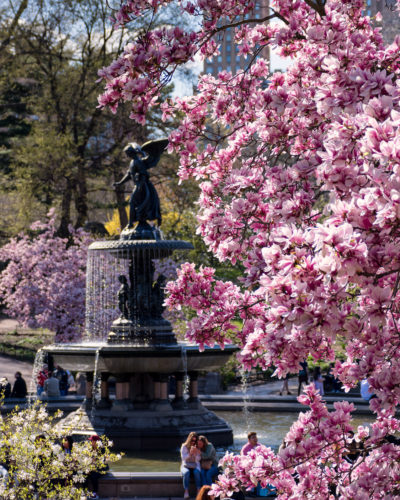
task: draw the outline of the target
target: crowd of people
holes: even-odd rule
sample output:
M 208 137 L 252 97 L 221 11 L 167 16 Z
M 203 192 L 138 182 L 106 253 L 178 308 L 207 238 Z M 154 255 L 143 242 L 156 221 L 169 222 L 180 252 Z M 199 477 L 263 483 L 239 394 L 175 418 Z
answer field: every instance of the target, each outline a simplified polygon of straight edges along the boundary
M 48 365 L 44 364 L 37 375 L 36 382 L 36 391 L 38 396 L 44 399 L 47 398 L 67 396 L 72 389 L 77 395 L 85 395 L 86 376 L 82 373 L 78 373 L 75 378 L 69 370 L 65 369 L 58 365 L 52 371 L 48 369 Z M 15 379 L 13 387 L 7 377 L 0 378 L 0 391 L 5 399 L 10 398 L 16 398 L 25 399 L 28 393 L 27 385 L 20 371 L 15 373 Z
M 209 500 L 210 496 L 208 495 L 211 485 L 221 471 L 218 466 L 215 447 L 205 436 L 199 435 L 195 432 L 191 432 L 181 447 L 181 471 L 183 480 L 184 494 L 185 499 L 190 497 L 189 490 L 190 480 L 192 475 L 197 491 L 197 495 L 196 500 Z M 241 455 L 248 455 L 250 451 L 258 446 L 258 440 L 257 433 L 253 431 L 248 433 L 248 440 L 241 450 Z M 250 496 L 267 496 L 274 494 L 274 488 L 263 489 L 259 486 L 246 494 Z M 234 494 L 233 500 L 244 500 L 244 495 L 241 491 Z
M 312 383 L 322 396 L 328 393 L 338 393 L 342 392 L 342 385 L 339 379 L 333 375 L 333 363 L 331 363 L 323 375 L 321 372 L 321 367 L 315 366 L 311 371 L 306 360 L 300 363 L 300 369 L 298 375 L 298 383 L 297 394 L 299 397 L 303 386 Z M 283 380 L 282 388 L 279 394 L 282 395 L 285 393 L 289 395 L 293 394 L 289 390 L 289 376 L 287 375 Z
M 37 377 L 37 395 L 44 397 L 56 397 L 68 395 L 69 390 L 75 383 L 74 377 L 70 371 L 63 368 L 58 364 L 53 371 L 48 371 L 48 366 L 44 364 Z

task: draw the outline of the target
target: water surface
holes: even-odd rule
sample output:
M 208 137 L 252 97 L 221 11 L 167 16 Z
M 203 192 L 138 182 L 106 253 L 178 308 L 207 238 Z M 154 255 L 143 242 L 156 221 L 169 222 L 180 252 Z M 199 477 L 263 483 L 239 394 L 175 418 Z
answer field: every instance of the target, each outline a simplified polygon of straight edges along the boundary
M 257 432 L 260 443 L 277 450 L 293 422 L 297 419 L 297 413 L 259 412 L 253 412 L 239 411 L 235 412 L 221 411 L 215 413 L 229 423 L 233 430 L 234 440 L 234 444 L 228 448 L 217 448 L 218 455 L 222 456 L 227 450 L 239 453 L 241 448 L 247 441 L 247 433 L 251 430 Z M 117 471 L 142 472 L 178 472 L 180 468 L 180 456 L 179 449 L 168 451 L 130 451 L 124 456 L 122 460 L 112 465 L 112 470 Z M 367 425 L 373 422 L 373 416 L 359 416 L 353 420 L 356 429 L 358 425 Z

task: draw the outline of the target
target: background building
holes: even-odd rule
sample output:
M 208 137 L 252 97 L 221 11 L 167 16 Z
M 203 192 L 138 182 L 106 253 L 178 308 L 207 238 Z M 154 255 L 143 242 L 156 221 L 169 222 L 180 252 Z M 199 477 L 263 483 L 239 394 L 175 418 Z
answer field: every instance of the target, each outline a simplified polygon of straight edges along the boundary
M 400 34 L 400 20 L 399 11 L 397 11 L 397 0 L 367 0 L 366 11 L 367 15 L 374 16 L 379 12 L 381 12 L 383 18 L 381 23 L 377 24 L 378 26 L 382 26 L 382 33 L 386 43 L 392 43 L 396 35 Z
M 234 75 L 239 69 L 245 69 L 250 59 L 249 57 L 243 57 L 238 54 L 238 48 L 234 41 L 235 28 L 228 28 L 219 35 L 218 42 L 220 45 L 220 55 L 219 55 L 211 60 L 205 60 L 203 72 L 216 76 L 223 70 L 231 71 Z M 258 0 L 253 11 L 244 17 L 250 19 L 261 19 L 269 15 L 268 0 Z M 259 53 L 269 61 L 269 48 L 266 47 Z

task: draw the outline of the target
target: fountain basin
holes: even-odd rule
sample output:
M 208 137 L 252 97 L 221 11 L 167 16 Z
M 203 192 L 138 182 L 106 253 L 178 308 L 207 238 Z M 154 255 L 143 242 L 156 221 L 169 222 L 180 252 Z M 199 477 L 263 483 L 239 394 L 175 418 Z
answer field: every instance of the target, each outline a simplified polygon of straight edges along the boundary
M 207 347 L 201 353 L 196 345 L 186 345 L 182 344 L 149 346 L 125 344 L 123 346 L 116 344 L 93 343 L 89 345 L 82 344 L 52 345 L 44 347 L 43 351 L 51 356 L 55 365 L 59 365 L 72 371 L 94 371 L 95 365 L 96 353 L 99 352 L 97 368 L 100 372 L 109 372 L 113 374 L 136 373 L 145 373 L 154 372 L 168 374 L 179 371 L 211 371 L 216 370 L 226 363 L 232 354 L 238 349 L 233 345 L 226 346 L 223 351 L 218 347 L 211 348 Z
M 58 365 L 71 371 L 85 372 L 87 378 L 86 399 L 80 408 L 67 416 L 60 422 L 61 426 L 76 435 L 84 435 L 88 433 L 106 434 L 114 443 L 115 449 L 124 451 L 131 450 L 174 449 L 180 445 L 192 430 L 207 436 L 218 446 L 229 446 L 233 441 L 232 429 L 225 421 L 203 406 L 198 398 L 197 379 L 199 372 L 216 370 L 222 366 L 238 348 L 229 344 L 223 351 L 219 347 L 207 348 L 200 352 L 197 346 L 183 343 L 148 345 L 129 343 L 119 344 L 100 342 L 92 342 L 84 344 L 52 345 L 43 348 L 44 354 L 48 359 L 50 367 Z M 109 397 L 107 380 L 111 376 L 115 377 L 115 400 Z M 169 382 L 172 376 L 175 382 L 175 393 L 173 399 L 169 395 Z M 188 392 L 184 393 L 185 378 Z

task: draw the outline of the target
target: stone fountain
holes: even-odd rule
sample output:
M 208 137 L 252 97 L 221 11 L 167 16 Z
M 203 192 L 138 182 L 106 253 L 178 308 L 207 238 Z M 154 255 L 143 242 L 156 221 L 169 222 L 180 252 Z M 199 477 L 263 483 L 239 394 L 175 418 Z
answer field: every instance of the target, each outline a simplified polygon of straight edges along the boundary
M 86 340 L 77 344 L 54 344 L 43 349 L 50 363 L 74 371 L 85 372 L 87 378 L 86 399 L 80 408 L 66 417 L 61 424 L 75 434 L 103 433 L 113 440 L 116 449 L 125 450 L 173 449 L 183 442 L 190 430 L 204 434 L 216 445 L 228 446 L 233 442 L 232 429 L 226 422 L 204 407 L 198 399 L 197 382 L 199 372 L 212 371 L 222 366 L 236 349 L 231 345 L 222 350 L 216 347 L 199 352 L 197 346 L 177 341 L 170 322 L 163 317 L 163 286 L 166 278 L 160 273 L 155 277 L 155 263 L 171 255 L 173 251 L 194 248 L 188 242 L 163 239 L 157 226 L 150 225 L 148 221 L 161 221 L 158 195 L 149 178 L 148 169 L 156 165 L 168 140 L 146 142 L 142 147 L 132 143 L 124 150 L 132 159 L 127 173 L 118 185 L 132 179 L 134 187 L 130 200 L 129 225 L 122 232 L 119 240 L 98 241 L 89 246 L 86 297 Z M 115 382 L 115 399 L 110 399 L 108 383 L 111 376 Z M 174 394 L 170 398 L 169 383 L 173 378 Z M 183 390 L 186 382 L 188 391 Z

